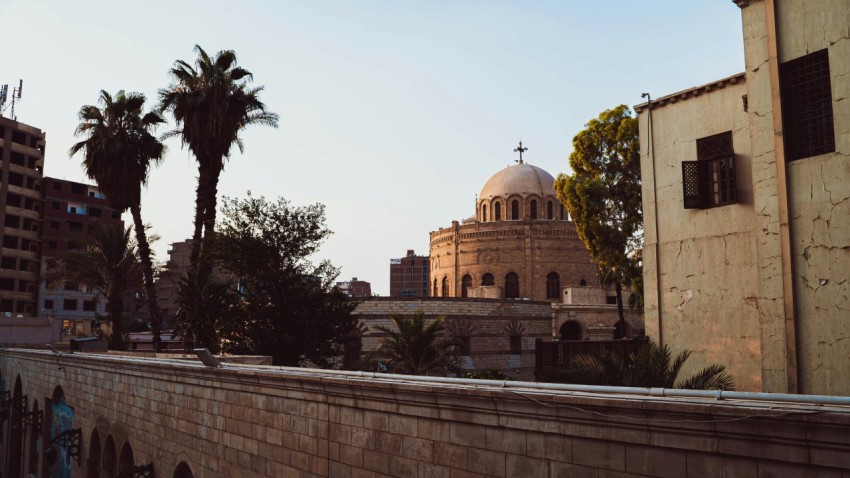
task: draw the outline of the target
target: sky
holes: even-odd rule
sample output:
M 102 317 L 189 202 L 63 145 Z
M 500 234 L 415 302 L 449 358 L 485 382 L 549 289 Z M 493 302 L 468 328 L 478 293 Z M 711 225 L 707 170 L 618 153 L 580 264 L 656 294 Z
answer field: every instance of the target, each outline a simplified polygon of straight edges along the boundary
M 553 174 L 568 173 L 572 138 L 597 114 L 620 104 L 639 105 L 643 91 L 658 97 L 742 72 L 744 65 L 740 11 L 731 0 L 614 0 L 600 1 L 418 0 L 134 1 L 2 0 L 3 45 L 0 84 L 16 85 L 23 78 L 23 96 L 16 109 L 17 120 L 47 131 L 44 175 L 87 183 L 78 157 L 68 158 L 80 107 L 97 101 L 100 90 L 142 92 L 154 107 L 158 90 L 170 84 L 168 70 L 177 58 L 194 63 L 196 43 L 210 53 L 225 49 L 235 50 L 240 66 L 252 72 L 268 109 L 281 115 L 278 129 L 254 125 L 244 132 L 244 154 L 235 149 L 219 181 L 219 196 L 286 198 L 293 206 L 324 203 L 331 236 L 313 259 L 328 259 L 341 270 L 339 280 L 359 279 L 371 282 L 373 294 L 389 294 L 389 262 L 411 250 L 427 256 L 430 232 L 474 214 L 475 196 L 489 177 L 515 161 L 517 141 L 528 147 L 524 160 Z M 161 238 L 153 247 L 159 261 L 166 261 L 168 245 L 191 237 L 197 167 L 190 152 L 173 138 L 164 162 L 151 173 L 142 204 L 143 218 Z

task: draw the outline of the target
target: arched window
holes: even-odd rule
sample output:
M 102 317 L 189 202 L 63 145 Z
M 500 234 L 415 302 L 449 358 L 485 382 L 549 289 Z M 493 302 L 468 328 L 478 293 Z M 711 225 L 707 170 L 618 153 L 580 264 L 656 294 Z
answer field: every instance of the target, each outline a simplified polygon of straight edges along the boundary
M 128 441 L 126 442 L 122 448 L 119 459 L 118 470 L 120 474 L 128 470 L 134 465 L 134 458 L 132 448 Z
M 547 284 L 546 288 L 547 292 L 547 299 L 558 299 L 560 296 L 560 278 L 558 274 L 554 271 L 547 274 Z
M 482 207 L 482 222 L 487 222 L 487 207 L 488 206 L 484 205 Z
M 552 201 L 548 201 L 547 204 L 547 219 L 551 220 L 554 218 L 553 209 L 553 205 Z
M 537 219 L 537 202 L 536 200 L 532 200 L 530 204 L 530 215 L 533 220 Z
M 495 285 L 494 276 L 490 273 L 486 273 L 482 276 L 482 280 L 481 285 L 484 286 L 491 286 Z
M 468 297 L 468 288 L 472 286 L 472 279 L 470 275 L 467 274 L 462 277 L 462 294 L 461 296 L 465 298 Z
M 505 298 L 520 298 L 519 285 L 519 276 L 513 272 L 509 272 L 505 277 L 505 281 L 504 292 Z
M 115 444 L 112 436 L 110 434 L 105 442 L 102 460 L 102 465 L 103 475 L 110 477 L 114 477 L 116 474 L 116 455 Z
M 441 296 L 444 297 L 448 297 L 449 293 L 448 288 L 448 280 L 445 276 L 442 280 Z
M 433 282 L 432 296 L 435 297 L 439 296 L 438 295 L 438 292 L 437 279 L 435 278 Z
M 519 204 L 518 200 L 513 200 L 511 203 L 511 219 L 514 220 L 518 220 L 520 219 L 519 214 Z
M 496 221 L 500 221 L 501 219 L 501 204 L 497 201 L 494 206 L 494 220 Z
M 173 473 L 172 478 L 195 478 L 189 466 L 185 462 L 181 462 L 177 467 Z
M 93 429 L 90 439 L 88 451 L 88 459 L 86 463 L 86 478 L 100 478 L 100 456 L 101 448 L 99 436 L 97 429 Z

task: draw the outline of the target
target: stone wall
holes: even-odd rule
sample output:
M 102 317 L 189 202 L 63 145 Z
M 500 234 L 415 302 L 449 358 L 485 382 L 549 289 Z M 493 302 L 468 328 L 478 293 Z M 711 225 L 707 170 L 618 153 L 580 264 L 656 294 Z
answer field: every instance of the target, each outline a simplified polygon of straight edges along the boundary
M 26 318 L 0 317 L 0 343 L 9 346 L 16 346 L 35 345 L 42 349 L 46 343 L 59 342 L 62 338 L 61 332 L 62 326 L 62 321 L 58 319 L 48 318 Z
M 89 468 L 102 468 L 103 461 L 88 458 L 130 448 L 136 464 L 154 464 L 156 477 L 172 477 L 178 466 L 188 466 L 195 477 L 442 477 L 625 477 L 786 476 L 847 477 L 850 473 L 850 411 L 847 407 L 794 405 L 784 403 L 609 394 L 548 391 L 544 389 L 433 383 L 414 378 L 400 379 L 270 367 L 240 367 L 210 368 L 182 361 L 132 359 L 89 354 L 55 355 L 48 352 L 7 349 L 0 351 L 0 379 L 8 391 L 17 383 L 30 408 L 62 393 L 73 418 L 72 428 L 81 428 L 81 464 L 70 462 L 71 477 L 85 477 Z M 2 442 L 4 465 L 10 464 L 13 439 Z M 18 442 L 29 443 L 30 428 Z M 10 421 L 3 422 L 7 438 Z

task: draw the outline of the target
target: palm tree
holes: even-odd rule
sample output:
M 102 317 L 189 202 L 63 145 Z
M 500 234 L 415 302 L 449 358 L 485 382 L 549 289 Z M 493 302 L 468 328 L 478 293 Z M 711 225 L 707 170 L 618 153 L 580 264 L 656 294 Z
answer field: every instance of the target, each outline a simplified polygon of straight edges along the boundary
M 83 284 L 96 292 L 96 296 L 106 298 L 107 321 L 112 325 L 112 334 L 109 340 L 109 348 L 122 351 L 125 347 L 123 336 L 123 296 L 131 282 L 137 281 L 142 275 L 137 258 L 135 245 L 130 237 L 131 228 L 124 229 L 113 225 L 93 225 L 89 231 L 89 236 L 82 241 L 85 247 L 69 250 L 54 258 L 48 258 L 45 279 L 49 285 L 61 281 Z
M 129 209 L 133 218 L 137 245 L 143 272 L 155 348 L 159 350 L 162 317 L 158 306 L 154 284 L 150 245 L 146 233 L 146 228 L 141 216 L 141 189 L 147 184 L 150 168 L 161 161 L 165 152 L 165 147 L 151 132 L 159 124 L 164 122 L 161 116 L 154 112 L 143 113 L 145 95 L 138 93 L 126 94 L 122 89 L 114 97 L 106 91 L 101 91 L 100 106 L 86 105 L 79 110 L 80 123 L 75 134 L 86 138 L 70 147 L 70 156 L 83 151 L 83 166 L 88 177 L 95 180 L 113 208 L 122 211 Z
M 190 256 L 190 269 L 198 269 L 202 243 L 213 233 L 216 214 L 217 186 L 220 174 L 234 144 L 242 151 L 243 147 L 239 134 L 247 125 L 256 124 L 278 127 L 278 115 L 267 111 L 259 96 L 264 87 L 249 87 L 247 83 L 254 78 L 250 72 L 237 66 L 236 53 L 231 50 L 220 51 L 212 58 L 197 44 L 194 51 L 198 54 L 194 67 L 182 60 L 177 60 L 170 72 L 174 82 L 167 88 L 159 91 L 161 112 L 171 111 L 178 128 L 166 136 L 180 135 L 183 144 L 188 146 L 198 161 L 198 180 L 192 249 Z
M 379 356 L 387 361 L 394 372 L 416 375 L 430 375 L 434 373 L 445 373 L 458 370 L 459 366 L 457 359 L 457 347 L 443 335 L 443 316 L 427 324 L 423 311 L 419 311 L 409 316 L 391 316 L 396 327 L 377 326 L 376 328 L 388 336 L 378 352 Z
M 627 359 L 621 355 L 605 349 L 593 354 L 581 354 L 572 360 L 569 368 L 559 381 L 593 385 L 694 389 L 707 390 L 734 390 L 734 379 L 727 373 L 724 365 L 712 364 L 686 379 L 677 380 L 682 368 L 692 353 L 688 350 L 681 351 L 674 359 L 668 345 L 659 346 L 653 342 L 649 342 Z

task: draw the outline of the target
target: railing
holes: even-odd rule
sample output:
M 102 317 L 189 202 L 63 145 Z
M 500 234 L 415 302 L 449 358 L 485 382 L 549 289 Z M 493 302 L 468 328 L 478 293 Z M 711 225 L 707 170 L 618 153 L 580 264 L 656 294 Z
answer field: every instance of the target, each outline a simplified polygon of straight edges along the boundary
M 539 380 L 553 370 L 562 370 L 568 367 L 571 359 L 580 354 L 594 354 L 606 349 L 623 357 L 626 361 L 630 355 L 635 352 L 649 340 L 645 337 L 640 338 L 615 340 L 566 340 L 546 341 L 538 338 L 535 345 L 536 360 L 535 365 L 535 376 Z

